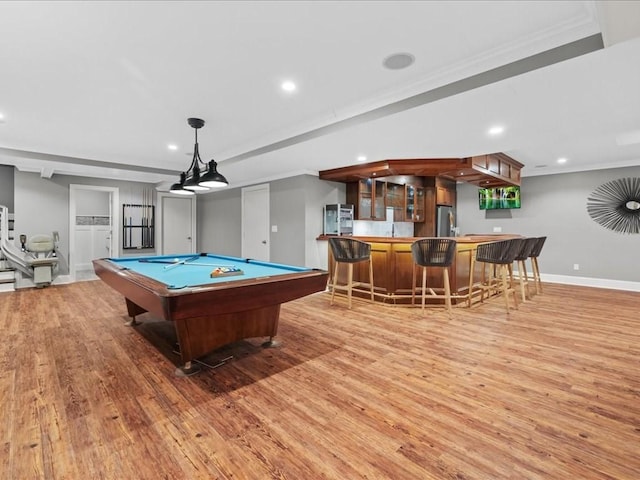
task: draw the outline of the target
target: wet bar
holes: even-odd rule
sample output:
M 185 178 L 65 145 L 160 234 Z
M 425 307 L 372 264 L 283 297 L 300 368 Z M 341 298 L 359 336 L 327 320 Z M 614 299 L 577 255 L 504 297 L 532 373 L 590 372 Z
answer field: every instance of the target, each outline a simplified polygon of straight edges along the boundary
M 356 236 L 357 239 L 371 244 L 371 254 L 373 265 L 374 300 L 384 303 L 402 305 L 411 303 L 413 262 L 410 245 L 421 237 L 376 237 Z M 474 235 L 451 237 L 457 241 L 456 254 L 450 272 L 452 301 L 454 305 L 469 302 L 470 285 L 476 285 L 482 281 L 483 265 L 475 263 L 472 277 L 470 274 L 471 260 L 479 243 L 509 239 L 515 235 Z M 354 289 L 354 296 L 365 298 L 369 297 L 368 282 L 369 277 L 368 264 L 354 265 L 354 281 L 364 283 L 360 289 Z M 427 268 L 427 287 L 437 291 L 443 289 L 443 277 L 441 268 Z M 333 279 L 335 265 L 330 249 L 328 249 L 328 263 L 331 283 Z M 346 282 L 346 273 L 339 272 L 338 282 Z M 471 287 L 472 299 L 478 291 Z M 419 275 L 417 288 L 421 288 L 421 279 Z M 325 240 L 329 237 L 321 236 L 318 240 Z

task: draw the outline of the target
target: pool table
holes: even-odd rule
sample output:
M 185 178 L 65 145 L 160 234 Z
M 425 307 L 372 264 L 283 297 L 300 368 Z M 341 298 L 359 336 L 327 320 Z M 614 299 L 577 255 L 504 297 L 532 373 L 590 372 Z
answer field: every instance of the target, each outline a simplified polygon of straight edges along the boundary
M 147 312 L 174 323 L 183 364 L 175 373 L 179 375 L 192 373 L 198 369 L 192 361 L 224 345 L 246 338 L 268 336 L 271 343 L 277 332 L 281 304 L 326 289 L 328 272 L 321 270 L 273 263 L 235 257 L 202 253 L 198 254 L 93 259 L 94 272 L 103 281 L 125 297 L 128 312 L 134 326 L 138 315 Z

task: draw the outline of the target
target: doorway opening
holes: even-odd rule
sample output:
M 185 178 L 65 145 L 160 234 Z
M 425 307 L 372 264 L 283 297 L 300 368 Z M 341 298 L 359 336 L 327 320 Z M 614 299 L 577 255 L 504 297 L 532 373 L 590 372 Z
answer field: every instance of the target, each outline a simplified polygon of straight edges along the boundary
M 70 281 L 74 282 L 78 280 L 94 278 L 92 259 L 118 256 L 119 252 L 119 189 L 115 187 L 108 187 L 74 184 L 70 184 L 69 216 L 69 256 L 68 260 Z

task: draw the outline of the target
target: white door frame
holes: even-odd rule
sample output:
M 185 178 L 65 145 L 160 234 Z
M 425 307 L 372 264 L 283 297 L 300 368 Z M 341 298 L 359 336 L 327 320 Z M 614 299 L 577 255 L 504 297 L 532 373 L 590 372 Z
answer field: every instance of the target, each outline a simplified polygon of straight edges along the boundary
M 69 256 L 68 260 L 70 281 L 75 282 L 76 273 L 75 270 L 75 236 L 76 202 L 76 193 L 80 190 L 84 190 L 104 192 L 110 193 L 111 203 L 111 232 L 110 251 L 113 256 L 118 256 L 119 252 L 120 226 L 119 193 L 119 188 L 115 187 L 107 187 L 90 185 L 70 184 L 69 211 Z
M 196 199 L 197 195 L 189 196 L 190 197 L 177 195 L 166 192 L 157 192 L 156 205 L 157 205 L 156 222 L 156 228 L 159 233 L 156 237 L 157 241 L 156 253 L 159 255 L 164 255 L 164 247 L 163 243 L 164 235 L 163 212 L 162 210 L 163 204 L 163 198 L 169 197 L 185 199 L 189 199 L 192 203 L 191 208 L 191 227 L 192 249 L 194 254 L 197 250 L 196 225 L 196 206 L 197 204 Z

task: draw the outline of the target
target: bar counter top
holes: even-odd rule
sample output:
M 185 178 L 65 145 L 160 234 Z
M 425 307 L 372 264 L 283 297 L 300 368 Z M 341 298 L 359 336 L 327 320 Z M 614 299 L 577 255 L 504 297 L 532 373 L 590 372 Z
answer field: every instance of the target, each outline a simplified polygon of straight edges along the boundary
M 505 240 L 511 238 L 518 238 L 522 235 L 512 234 L 472 234 L 474 235 L 469 235 L 453 237 L 441 237 L 444 238 L 450 238 L 459 243 L 470 244 L 474 244 L 494 241 Z M 392 243 L 394 244 L 411 243 L 422 238 L 429 238 L 427 237 L 393 237 L 371 236 L 357 236 L 345 236 L 348 237 L 367 242 L 380 243 Z M 334 236 L 328 235 L 319 235 L 316 240 L 328 240 Z

